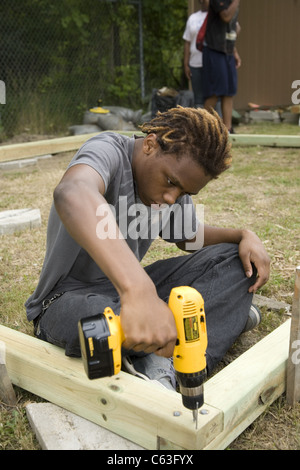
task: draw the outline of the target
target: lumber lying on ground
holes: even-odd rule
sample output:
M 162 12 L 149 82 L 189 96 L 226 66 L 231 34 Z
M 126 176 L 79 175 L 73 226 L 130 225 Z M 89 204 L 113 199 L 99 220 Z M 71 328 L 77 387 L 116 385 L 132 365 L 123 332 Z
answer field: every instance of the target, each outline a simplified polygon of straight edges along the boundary
M 286 135 L 288 136 L 274 135 L 263 135 L 231 134 L 230 138 L 233 144 L 237 146 L 260 146 L 275 147 L 300 148 L 300 136 Z
M 62 349 L 4 326 L 0 326 L 0 341 L 4 341 L 6 348 L 6 365 L 9 376 L 14 384 L 66 409 L 102 426 L 148 449 L 224 449 L 246 428 L 275 400 L 285 391 L 286 372 L 289 349 L 290 319 L 205 383 L 204 391 L 205 403 L 202 409 L 206 410 L 206 414 L 200 413 L 196 431 L 191 412 L 183 407 L 180 395 L 122 372 L 116 376 L 90 381 L 86 376 L 81 360 L 67 357 Z
M 33 142 L 0 146 L 0 162 L 22 159 L 38 156 L 78 150 L 81 145 L 94 135 L 98 135 L 96 133 L 52 139 Z M 229 137 L 235 146 L 258 146 L 281 147 L 292 147 L 300 148 L 300 136 L 260 135 L 252 135 L 234 134 Z M 133 131 L 113 131 L 125 135 L 133 135 Z M 144 135 L 141 133 L 136 131 L 135 135 Z
M 50 154 L 54 154 L 71 151 L 77 151 L 83 143 L 92 137 L 100 133 L 94 133 L 92 134 L 88 134 L 73 136 L 31 142 L 7 145 L 0 146 L 0 162 L 15 160 Z M 124 131 L 119 131 L 117 132 L 126 135 L 132 135 L 132 132 Z

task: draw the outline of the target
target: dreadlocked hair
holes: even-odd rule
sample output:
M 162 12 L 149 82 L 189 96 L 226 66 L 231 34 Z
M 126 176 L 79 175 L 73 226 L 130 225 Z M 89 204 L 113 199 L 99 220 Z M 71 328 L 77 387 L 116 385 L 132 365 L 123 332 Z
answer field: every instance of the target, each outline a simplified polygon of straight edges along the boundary
M 204 109 L 186 108 L 178 106 L 165 112 L 158 112 L 156 116 L 150 121 L 145 123 L 140 126 L 142 132 L 149 134 L 154 133 L 163 153 L 174 154 L 179 158 L 186 155 L 192 158 L 200 165 L 204 168 L 205 172 L 213 178 L 217 178 L 220 174 L 229 168 L 232 159 L 230 154 L 231 148 L 228 137 L 228 131 L 218 114 L 212 109 L 208 111 Z

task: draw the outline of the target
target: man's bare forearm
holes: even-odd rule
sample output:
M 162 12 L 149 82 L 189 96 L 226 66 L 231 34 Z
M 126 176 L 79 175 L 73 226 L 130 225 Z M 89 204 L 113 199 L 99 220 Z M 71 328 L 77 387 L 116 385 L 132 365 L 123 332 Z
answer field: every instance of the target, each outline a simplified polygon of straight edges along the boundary
M 243 234 L 243 230 L 241 229 L 226 228 L 222 228 L 205 225 L 204 228 L 204 246 L 212 245 L 222 243 L 234 243 L 239 244 L 242 238 Z
M 240 2 L 240 0 L 233 0 L 229 7 L 227 9 L 220 12 L 220 16 L 224 22 L 229 23 L 233 18 L 239 6 Z

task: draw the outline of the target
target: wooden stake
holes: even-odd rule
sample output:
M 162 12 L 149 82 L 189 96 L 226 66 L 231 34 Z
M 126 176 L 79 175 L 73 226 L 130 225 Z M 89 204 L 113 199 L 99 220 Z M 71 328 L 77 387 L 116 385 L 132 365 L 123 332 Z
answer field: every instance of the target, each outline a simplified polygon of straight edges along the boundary
M 290 336 L 290 345 L 288 365 L 287 376 L 287 403 L 291 406 L 295 406 L 296 403 L 300 401 L 300 266 L 296 267 L 295 280 L 295 285 L 292 309 L 292 316 Z
M 0 399 L 3 403 L 11 406 L 15 405 L 17 401 L 14 390 L 7 372 L 5 358 L 5 344 L 0 340 Z

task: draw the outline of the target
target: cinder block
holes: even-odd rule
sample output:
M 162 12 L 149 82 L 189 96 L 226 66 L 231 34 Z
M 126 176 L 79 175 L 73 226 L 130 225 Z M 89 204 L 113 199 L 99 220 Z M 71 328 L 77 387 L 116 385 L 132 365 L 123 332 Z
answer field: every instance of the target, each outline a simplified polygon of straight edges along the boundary
M 33 158 L 13 160 L 4 162 L 0 162 L 0 170 L 10 170 L 21 169 L 28 166 L 32 166 L 37 165 L 38 161 L 39 160 L 43 160 L 47 159 L 52 158 L 53 154 L 47 154 L 45 155 L 37 156 Z
M 49 403 L 31 403 L 26 406 L 26 413 L 31 426 L 43 450 L 143 450 L 143 448 L 132 442 L 120 436 L 66 410 L 56 405 Z
M 280 116 L 278 112 L 277 111 L 265 110 L 257 110 L 255 111 L 250 111 L 249 116 L 250 121 L 256 122 L 271 121 L 269 122 L 279 123 L 280 121 Z
M 31 158 L 33 159 L 26 159 L 16 160 L 5 162 L 0 163 L 0 169 L 3 170 L 13 170 L 18 169 L 29 166 L 33 166 L 37 164 L 37 159 L 35 158 Z
M 21 231 L 30 228 L 39 227 L 41 224 L 41 215 L 39 209 L 29 209 L 25 208 L 27 209 L 8 210 L 0 212 L 0 235 L 11 234 L 17 231 Z

